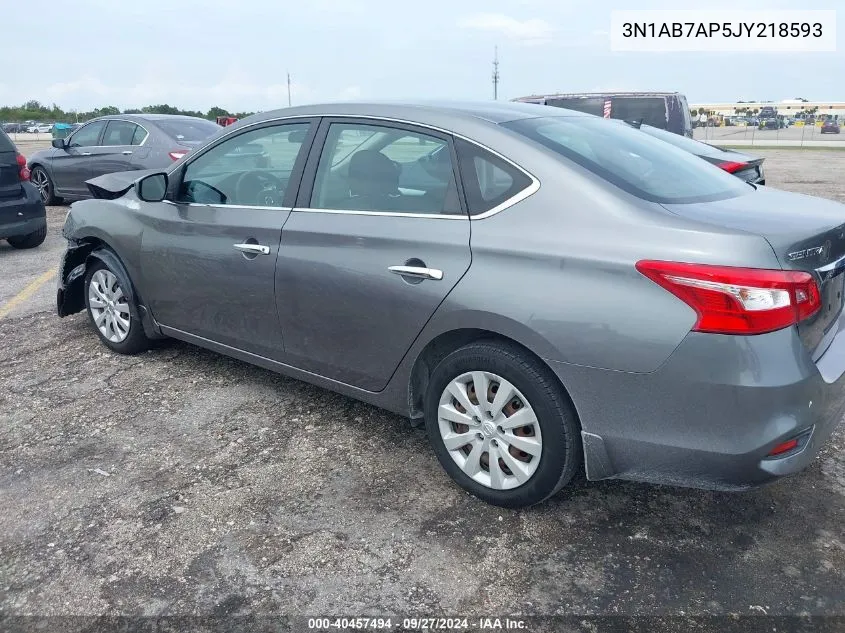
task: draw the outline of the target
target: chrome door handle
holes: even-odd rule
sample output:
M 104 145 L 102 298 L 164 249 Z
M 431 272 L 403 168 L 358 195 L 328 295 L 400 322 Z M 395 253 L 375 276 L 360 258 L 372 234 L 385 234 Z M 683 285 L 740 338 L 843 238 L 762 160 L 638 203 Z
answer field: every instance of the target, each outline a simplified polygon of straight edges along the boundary
M 91 154 L 91 152 L 82 152 L 81 155 L 84 156 L 90 156 Z
M 131 155 L 132 153 L 133 152 L 128 150 L 121 153 L 124 155 Z
M 393 273 L 403 276 L 422 279 L 437 280 L 443 280 L 443 273 L 441 270 L 429 268 L 408 266 L 391 266 L 387 269 Z
M 232 245 L 235 249 L 242 252 L 247 253 L 258 255 L 259 254 L 268 255 L 270 252 L 270 247 L 258 244 L 248 243 L 239 243 Z

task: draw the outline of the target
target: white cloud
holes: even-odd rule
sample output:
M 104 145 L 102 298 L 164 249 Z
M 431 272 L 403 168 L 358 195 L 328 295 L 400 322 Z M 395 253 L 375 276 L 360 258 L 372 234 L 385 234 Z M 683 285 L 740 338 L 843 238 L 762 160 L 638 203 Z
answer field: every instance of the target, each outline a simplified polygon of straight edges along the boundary
M 72 81 L 58 82 L 50 85 L 46 88 L 45 92 L 49 99 L 57 101 L 65 98 L 71 95 L 82 94 L 97 96 L 104 96 L 109 95 L 110 89 L 99 79 L 89 75 L 86 75 Z
M 460 25 L 464 28 L 489 32 L 501 35 L 509 39 L 527 42 L 535 42 L 549 39 L 555 31 L 554 27 L 546 21 L 536 18 L 521 20 L 502 14 L 490 13 L 480 13 L 468 17 L 461 21 Z

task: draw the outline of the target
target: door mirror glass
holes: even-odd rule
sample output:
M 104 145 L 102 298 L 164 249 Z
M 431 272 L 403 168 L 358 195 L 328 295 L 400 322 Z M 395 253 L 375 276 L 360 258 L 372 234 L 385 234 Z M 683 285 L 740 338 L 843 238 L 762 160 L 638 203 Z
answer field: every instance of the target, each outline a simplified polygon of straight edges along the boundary
M 64 149 L 66 146 L 66 140 L 63 138 L 56 138 L 51 141 L 52 148 L 53 147 L 59 149 Z
M 167 192 L 168 184 L 168 176 L 164 173 L 154 173 L 139 179 L 136 183 L 136 189 L 139 200 L 149 202 L 159 202 L 163 200 Z

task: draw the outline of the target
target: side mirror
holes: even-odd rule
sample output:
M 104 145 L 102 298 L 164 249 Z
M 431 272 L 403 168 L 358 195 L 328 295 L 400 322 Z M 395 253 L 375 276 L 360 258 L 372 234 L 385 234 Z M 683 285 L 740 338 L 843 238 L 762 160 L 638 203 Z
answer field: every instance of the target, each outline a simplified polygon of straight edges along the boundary
M 135 183 L 136 191 L 138 198 L 147 202 L 159 202 L 165 199 L 168 187 L 168 176 L 164 173 L 154 173 L 141 178 Z
M 64 149 L 66 146 L 67 141 L 63 138 L 54 138 L 56 139 L 52 139 L 51 143 L 52 147 L 59 149 Z

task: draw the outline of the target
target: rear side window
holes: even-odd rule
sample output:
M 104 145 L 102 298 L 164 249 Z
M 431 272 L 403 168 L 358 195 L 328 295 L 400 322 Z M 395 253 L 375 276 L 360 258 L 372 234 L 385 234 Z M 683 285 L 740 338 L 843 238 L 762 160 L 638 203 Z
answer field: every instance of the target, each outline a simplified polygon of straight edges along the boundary
M 0 130 L 0 152 L 17 151 L 14 144 L 4 131 Z
M 131 145 L 141 145 L 147 137 L 148 133 L 146 129 L 139 125 L 137 125 L 132 140 Z
M 637 197 L 659 203 L 685 203 L 704 202 L 735 197 L 749 192 L 751 188 L 739 179 L 687 152 L 633 128 L 613 121 L 590 117 L 543 117 L 509 122 L 502 125 L 547 148 L 590 171 L 606 181 Z
M 462 139 L 456 139 L 456 148 L 460 164 L 460 169 L 470 215 L 478 215 L 489 211 L 500 205 L 530 186 L 533 182 L 525 173 L 492 153 Z
M 110 120 L 107 124 L 106 130 L 102 142 L 102 146 L 122 146 L 131 145 L 137 126 L 133 123 L 120 120 Z

